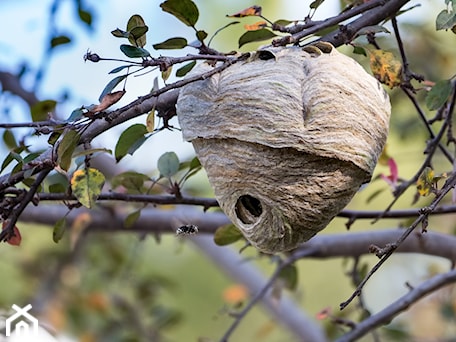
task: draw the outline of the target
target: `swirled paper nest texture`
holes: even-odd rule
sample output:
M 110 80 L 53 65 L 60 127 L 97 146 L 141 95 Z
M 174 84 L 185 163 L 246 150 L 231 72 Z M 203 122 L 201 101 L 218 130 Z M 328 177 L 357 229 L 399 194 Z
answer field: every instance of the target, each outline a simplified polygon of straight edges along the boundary
M 185 86 L 180 92 L 177 104 L 177 112 L 184 139 L 192 142 L 198 157 L 205 169 L 221 208 L 251 243 L 263 252 L 272 253 L 291 250 L 323 229 L 351 199 L 362 184 L 369 181 L 387 137 L 390 112 L 389 98 L 379 83 L 352 59 L 340 53 L 328 43 L 304 48 L 274 48 L 256 51 L 245 61 L 239 62 L 208 78 Z M 192 73 L 203 73 L 214 67 L 203 64 Z

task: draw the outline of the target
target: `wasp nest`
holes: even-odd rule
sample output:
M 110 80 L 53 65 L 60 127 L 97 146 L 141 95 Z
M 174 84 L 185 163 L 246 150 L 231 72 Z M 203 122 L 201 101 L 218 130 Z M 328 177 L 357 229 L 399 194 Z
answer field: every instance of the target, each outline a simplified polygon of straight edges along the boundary
M 387 136 L 390 111 L 389 97 L 380 84 L 352 59 L 340 53 L 328 43 L 321 43 L 313 46 L 302 48 L 269 48 L 252 53 L 248 60 L 240 62 L 205 80 L 192 83 L 182 88 L 177 104 L 177 113 L 185 141 L 191 141 L 200 160 L 206 171 L 221 208 L 251 243 L 263 252 L 272 253 L 291 250 L 323 229 L 351 199 L 362 184 L 369 181 Z M 193 74 L 211 70 L 211 66 L 203 63 Z

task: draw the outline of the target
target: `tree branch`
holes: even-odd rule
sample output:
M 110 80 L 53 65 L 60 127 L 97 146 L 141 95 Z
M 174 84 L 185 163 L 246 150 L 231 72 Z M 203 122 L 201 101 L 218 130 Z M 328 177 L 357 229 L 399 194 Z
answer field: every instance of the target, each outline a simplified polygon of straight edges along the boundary
M 171 204 L 175 204 L 203 206 L 204 209 L 220 206 L 215 198 L 194 197 L 186 196 L 178 197 L 170 195 L 129 194 L 114 192 L 107 192 L 101 193 L 97 199 L 98 203 L 105 201 L 120 201 L 132 203 L 154 204 L 158 205 Z M 363 211 L 346 209 L 341 211 L 336 217 L 348 218 L 352 221 L 362 219 L 376 219 L 380 216 L 384 219 L 393 219 L 415 217 L 420 215 L 420 208 L 414 209 L 403 209 L 384 212 L 384 210 L 367 210 Z M 37 201 L 77 201 L 76 196 L 63 193 L 39 193 L 35 195 Z M 435 208 L 429 215 L 430 216 L 456 213 L 456 205 L 444 205 Z M 9 193 L 7 188 L 4 193 Z
M 269 296 L 264 293 L 269 287 L 272 277 L 268 281 L 252 263 L 246 262 L 242 256 L 231 248 L 221 248 L 215 245 L 211 237 L 207 236 L 197 236 L 191 239 L 193 243 L 207 255 L 211 261 L 215 263 L 219 268 L 223 270 L 232 278 L 248 287 L 249 291 L 257 300 L 257 301 L 250 301 L 251 306 L 255 303 L 259 300 L 269 313 L 274 317 L 276 321 L 286 326 L 300 341 L 317 342 L 324 342 L 326 339 L 320 326 L 309 317 L 291 300 L 287 296 L 283 296 L 279 302 L 275 301 Z M 222 340 L 228 337 L 226 333 Z M 236 318 L 242 319 L 242 317 L 237 316 Z M 236 320 L 238 324 L 240 321 Z
M 406 310 L 413 304 L 422 298 L 435 291 L 449 284 L 456 282 L 456 270 L 451 270 L 449 272 L 435 276 L 416 287 L 412 288 L 409 293 L 405 295 L 378 313 L 367 318 L 363 321 L 357 324 L 354 329 L 337 340 L 337 342 L 348 342 L 353 341 L 363 336 L 374 329 L 382 325 L 387 324 L 396 316 L 401 312 Z
M 331 42 L 335 46 L 339 46 L 347 43 L 351 41 L 359 30 L 367 26 L 376 25 L 392 16 L 400 10 L 404 5 L 411 0 L 389 0 L 384 5 L 365 12 L 361 17 L 346 25 L 342 26 L 337 30 L 326 35 L 320 38 L 321 41 Z
M 356 296 L 360 295 L 362 289 L 369 279 L 398 248 L 402 244 L 406 241 L 406 240 L 419 224 L 422 224 L 427 221 L 428 215 L 433 211 L 448 192 L 455 186 L 456 180 L 456 174 L 452 174 L 447 180 L 442 188 L 428 207 L 422 209 L 420 215 L 408 228 L 404 230 L 402 235 L 395 241 L 387 245 L 383 248 L 378 248 L 375 244 L 375 253 L 380 259 L 368 273 L 365 277 L 359 284 L 351 296 L 344 302 L 340 304 L 340 308 L 344 309 Z
M 375 25 L 388 18 L 400 10 L 400 8 L 411 0 L 382 0 L 377 1 L 370 1 L 363 5 L 371 4 L 370 5 L 372 9 L 365 11 L 360 18 L 356 19 L 350 23 L 345 25 L 340 25 L 340 28 L 320 38 L 319 40 L 328 42 L 332 44 L 336 47 L 350 42 L 354 38 L 356 33 L 363 27 Z M 347 18 L 351 17 L 344 13 L 326 20 L 317 25 L 294 34 L 272 41 L 273 46 L 281 46 L 289 44 L 296 44 L 303 38 L 339 23 Z M 355 11 L 356 7 L 355 8 L 354 8 L 346 12 Z M 345 19 L 339 20 L 340 17 Z
M 178 207 L 173 210 L 162 210 L 158 208 L 147 208 L 142 210 L 140 218 L 129 228 L 125 228 L 124 221 L 128 213 L 118 213 L 115 207 L 109 207 L 93 210 L 82 208 L 74 209 L 66 216 L 69 227 L 81 213 L 88 213 L 91 218 L 88 228 L 89 232 L 111 232 L 115 231 L 129 233 L 174 233 L 180 224 L 193 224 L 197 225 L 201 234 L 213 234 L 217 228 L 230 223 L 229 219 L 221 212 L 205 212 L 188 207 Z M 357 257 L 370 253 L 369 245 L 385 246 L 396 241 L 403 235 L 405 229 L 387 229 L 355 233 L 351 232 L 339 234 L 320 234 L 303 244 L 292 253 L 298 258 L 308 258 Z M 425 233 L 413 233 L 396 249 L 400 253 L 419 253 L 443 257 L 456 264 L 456 236 L 429 231 Z M 68 213 L 68 209 L 63 205 L 40 205 L 39 207 L 31 206 L 27 207 L 20 217 L 20 221 L 48 225 L 52 226 L 58 220 Z
M 28 91 L 24 89 L 17 75 L 15 75 L 9 72 L 0 71 L 0 82 L 3 91 L 8 91 L 24 100 L 28 104 L 30 108 L 39 101 L 34 92 Z

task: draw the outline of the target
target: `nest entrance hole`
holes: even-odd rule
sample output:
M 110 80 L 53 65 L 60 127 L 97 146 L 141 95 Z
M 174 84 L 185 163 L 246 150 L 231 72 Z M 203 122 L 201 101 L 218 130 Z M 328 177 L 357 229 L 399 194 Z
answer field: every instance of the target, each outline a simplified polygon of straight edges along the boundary
M 250 195 L 241 195 L 238 199 L 235 206 L 236 216 L 245 224 L 254 224 L 261 215 L 263 211 L 261 203 L 258 199 Z

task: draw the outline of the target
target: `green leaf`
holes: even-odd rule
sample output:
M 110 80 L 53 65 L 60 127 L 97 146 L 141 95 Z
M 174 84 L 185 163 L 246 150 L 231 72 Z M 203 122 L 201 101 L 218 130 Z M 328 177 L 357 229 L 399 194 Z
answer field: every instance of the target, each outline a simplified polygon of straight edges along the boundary
M 316 9 L 325 1 L 323 0 L 316 0 L 312 2 L 309 7 L 312 9 Z
M 368 204 L 382 193 L 385 189 L 386 188 L 382 188 L 380 189 L 379 189 L 375 191 L 371 194 L 370 194 L 366 200 L 367 205 Z
M 117 175 L 112 179 L 111 183 L 113 190 L 121 186 L 125 188 L 129 194 L 140 194 L 144 192 L 144 183 L 151 178 L 144 174 L 131 171 L 127 171 Z
M 127 57 L 132 58 L 144 58 L 150 56 L 150 54 L 147 50 L 140 47 L 132 46 L 133 45 L 121 44 L 120 49 Z
M 101 94 L 99 97 L 99 102 L 101 102 L 104 97 L 108 94 L 111 93 L 114 88 L 128 76 L 126 75 L 120 75 L 122 76 L 118 76 L 113 79 L 106 85 Z
M 370 35 L 378 33 L 390 33 L 390 31 L 386 28 L 384 26 L 378 25 L 373 25 L 371 26 L 367 26 L 362 28 L 356 32 L 356 36 L 366 35 Z
M 185 38 L 179 37 L 174 37 L 176 38 L 171 38 L 166 40 L 166 41 L 159 43 L 153 45 L 153 48 L 157 50 L 162 49 L 181 49 L 187 46 L 187 41 Z
M 14 149 L 15 150 L 10 151 L 2 163 L 1 170 L 0 168 L 0 173 L 13 161 L 15 160 L 18 161 L 21 166 L 23 161 L 21 156 L 19 155 L 27 148 L 24 146 L 20 146 Z
M 130 32 L 129 40 L 133 45 L 143 48 L 146 44 L 146 34 L 148 31 L 148 26 L 138 26 L 133 28 Z
M 451 12 L 451 13 L 446 10 L 442 10 L 438 15 L 436 19 L 436 30 L 451 29 L 456 25 L 456 12 Z
M 89 12 L 82 9 L 78 9 L 78 14 L 81 21 L 85 23 L 90 27 L 92 26 L 92 14 Z
M 90 149 L 85 149 L 80 151 L 76 153 L 74 153 L 73 157 L 76 157 L 90 155 L 98 153 L 105 153 L 112 154 L 112 150 L 105 148 L 92 148 Z
M 73 153 L 76 147 L 78 142 L 79 142 L 80 136 L 78 132 L 74 130 L 69 130 L 63 137 L 57 149 L 57 163 L 60 167 L 62 169 L 66 171 L 70 168 Z
M 126 228 L 131 228 L 136 222 L 139 218 L 141 213 L 141 210 L 137 210 L 129 214 L 125 219 L 124 224 Z
M 436 83 L 428 93 L 425 99 L 426 106 L 430 110 L 436 110 L 443 106 L 447 100 L 451 93 L 452 87 L 450 80 L 441 80 Z
M 218 228 L 215 232 L 214 237 L 214 243 L 220 246 L 223 246 L 231 244 L 243 238 L 243 236 L 239 229 L 232 224 L 228 224 Z
M 249 31 L 245 32 L 239 39 L 239 48 L 248 43 L 262 41 L 270 39 L 277 36 L 277 35 L 267 29 L 259 29 L 261 30 Z
M 130 35 L 129 32 L 121 30 L 121 29 L 118 28 L 112 31 L 111 30 L 111 34 L 115 37 L 120 38 L 129 38 Z
M 82 170 L 77 170 L 75 171 L 71 180 L 71 186 L 72 192 L 81 204 L 90 209 L 94 206 L 96 200 L 101 192 L 103 186 L 105 182 L 105 178 L 103 174 L 98 170 L 93 168 L 87 168 Z
M 367 57 L 367 54 L 364 48 L 360 46 L 354 46 L 353 51 L 353 53 L 363 55 Z
M 12 151 L 10 152 L 3 161 L 2 164 L 0 171 L 0 173 L 3 172 L 6 167 L 14 160 Z
M 145 125 L 141 124 L 134 124 L 126 129 L 120 136 L 115 148 L 115 157 L 117 162 L 121 160 L 125 155 L 129 154 L 133 154 L 136 149 L 140 147 L 145 140 L 145 134 L 147 133 L 147 129 Z
M 127 26 L 127 30 L 129 34 L 128 38 L 130 43 L 135 46 L 143 48 L 146 44 L 146 37 L 145 33 L 149 30 L 145 22 L 141 16 L 137 14 L 130 17 Z
M 6 129 L 3 134 L 3 140 L 7 148 L 11 150 L 17 147 L 18 146 L 14 135 L 11 130 L 7 129 Z
M 71 42 L 71 40 L 68 36 L 62 35 L 54 37 L 53 37 L 50 42 L 50 44 L 51 48 L 55 48 L 57 46 L 67 44 Z
M 111 74 L 117 73 L 125 69 L 130 67 L 130 65 L 123 65 L 125 66 L 120 66 L 113 69 L 108 73 Z
M 198 158 L 198 157 L 195 156 L 190 162 L 190 170 L 197 169 L 197 168 L 201 168 L 201 164 Z
M 281 26 L 286 26 L 292 23 L 292 21 L 283 19 L 278 19 L 280 20 L 276 20 L 273 24 Z
M 199 30 L 196 32 L 196 36 L 199 41 L 203 42 L 206 37 L 207 39 L 208 34 L 204 31 L 203 30 Z
M 162 9 L 162 10 L 171 14 L 188 26 L 194 27 L 197 21 L 199 16 L 199 12 L 197 7 L 192 0 L 168 0 L 163 3 L 159 5 Z
M 296 266 L 292 264 L 293 265 L 288 265 L 281 270 L 278 276 L 278 279 L 282 280 L 286 288 L 292 291 L 296 289 L 298 282 L 298 272 Z
M 53 228 L 53 241 L 56 243 L 58 243 L 62 238 L 65 232 L 66 228 L 66 217 L 62 217 L 62 218 L 58 220 L 55 224 Z
M 23 158 L 23 162 L 26 164 L 29 163 L 38 157 L 43 153 L 40 152 L 33 152 L 29 154 Z
M 65 193 L 67 191 L 67 187 L 66 187 L 61 183 L 57 183 L 53 184 L 50 184 L 48 188 L 49 192 L 52 193 Z
M 182 77 L 186 75 L 189 71 L 191 71 L 196 64 L 196 61 L 193 61 L 183 66 L 176 71 L 176 76 L 178 77 Z
M 177 173 L 179 169 L 179 161 L 178 157 L 175 152 L 166 152 L 160 156 L 157 163 L 157 167 L 160 173 L 160 176 L 169 178 L 170 177 Z
M 50 113 L 54 111 L 56 106 L 57 102 L 53 100 L 46 100 L 38 102 L 31 107 L 31 115 L 32 119 L 34 122 L 47 120 Z
M 67 122 L 73 122 L 78 120 L 84 117 L 85 112 L 86 112 L 84 108 L 78 108 L 72 111 L 72 112 L 66 121 Z
M 48 143 L 53 146 L 54 146 L 56 142 L 57 142 L 60 137 L 62 133 L 61 131 L 55 131 L 53 132 L 52 132 L 48 139 Z

